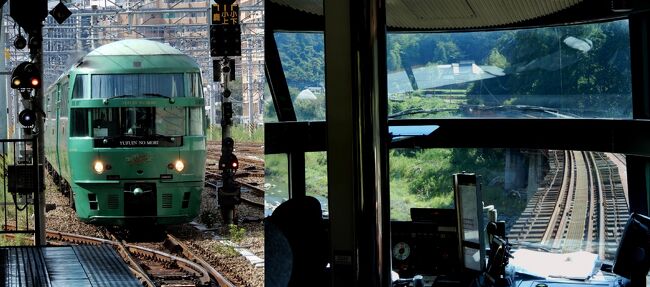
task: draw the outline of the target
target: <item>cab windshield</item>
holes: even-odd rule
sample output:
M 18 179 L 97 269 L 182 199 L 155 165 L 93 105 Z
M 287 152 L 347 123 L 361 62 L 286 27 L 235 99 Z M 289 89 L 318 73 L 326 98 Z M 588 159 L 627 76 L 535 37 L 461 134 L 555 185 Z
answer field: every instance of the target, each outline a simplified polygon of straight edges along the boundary
M 182 107 L 121 107 L 119 108 L 107 108 L 93 109 L 91 118 L 92 122 L 92 133 L 94 137 L 136 136 L 153 136 L 157 135 L 170 136 L 176 136 L 185 135 L 186 108 Z
M 390 33 L 387 38 L 387 85 L 390 118 L 402 119 L 413 118 L 468 118 L 483 117 L 518 118 L 632 118 L 629 31 L 627 19 L 613 22 L 513 30 L 449 33 Z
M 118 74 L 92 75 L 91 80 L 92 98 L 134 97 L 160 96 L 165 97 L 184 97 L 184 92 L 183 74 Z

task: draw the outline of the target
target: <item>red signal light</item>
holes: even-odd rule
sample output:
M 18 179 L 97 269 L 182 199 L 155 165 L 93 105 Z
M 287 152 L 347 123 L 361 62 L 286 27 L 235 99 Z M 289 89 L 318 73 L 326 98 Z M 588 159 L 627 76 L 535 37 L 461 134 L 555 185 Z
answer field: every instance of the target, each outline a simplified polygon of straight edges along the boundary
M 33 87 L 37 87 L 40 83 L 39 79 L 35 77 L 34 76 L 31 80 L 31 84 Z

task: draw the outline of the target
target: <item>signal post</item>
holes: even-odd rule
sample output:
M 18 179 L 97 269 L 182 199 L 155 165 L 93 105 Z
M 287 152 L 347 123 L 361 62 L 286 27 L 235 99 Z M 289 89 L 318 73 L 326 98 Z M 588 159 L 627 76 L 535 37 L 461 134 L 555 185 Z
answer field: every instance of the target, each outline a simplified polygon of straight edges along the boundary
M 45 114 L 43 108 L 43 87 L 42 78 L 43 65 L 42 32 L 43 22 L 48 15 L 47 0 L 24 1 L 20 0 L 11 0 L 10 5 L 10 15 L 22 30 L 26 32 L 28 39 L 23 38 L 21 31 L 17 36 L 14 45 L 17 49 L 29 48 L 29 61 L 22 62 L 13 70 L 11 80 L 11 87 L 19 92 L 25 109 L 19 113 L 19 121 L 23 127 L 23 134 L 25 138 L 32 138 L 36 137 L 35 146 L 32 146 L 32 161 L 36 162 L 38 169 L 34 172 L 35 184 L 34 196 L 35 230 L 35 245 L 46 245 L 45 224 L 44 169 L 44 122 Z M 72 14 L 62 2 L 48 13 L 60 24 Z M 0 1 L 0 8 L 7 1 Z
M 221 156 L 219 160 L 219 168 L 222 172 L 222 185 L 217 192 L 217 198 L 221 214 L 225 224 L 230 224 L 234 222 L 236 215 L 235 208 L 241 201 L 241 186 L 235 180 L 234 176 L 238 168 L 238 161 L 234 153 L 234 141 L 231 136 L 231 132 L 233 112 L 232 103 L 229 98 L 231 94 L 227 84 L 235 79 L 235 60 L 229 57 L 241 56 L 241 30 L 239 22 L 239 6 L 234 4 L 235 0 L 215 0 L 216 4 L 212 5 L 210 33 L 210 51 L 211 57 L 217 57 L 213 62 L 213 68 L 214 82 L 220 82 L 222 87 L 221 102 L 221 115 L 222 141 Z

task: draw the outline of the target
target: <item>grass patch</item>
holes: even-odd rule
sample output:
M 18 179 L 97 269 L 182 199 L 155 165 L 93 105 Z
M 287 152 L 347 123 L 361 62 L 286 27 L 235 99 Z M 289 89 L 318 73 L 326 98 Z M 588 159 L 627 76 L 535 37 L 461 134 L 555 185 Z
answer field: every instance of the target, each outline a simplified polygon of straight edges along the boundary
M 215 253 L 225 257 L 234 257 L 239 255 L 239 253 L 232 246 L 226 245 L 220 243 L 216 243 L 213 248 L 213 249 Z
M 309 152 L 305 154 L 305 170 L 306 190 L 306 194 L 310 196 L 318 196 L 327 197 L 328 193 L 327 163 L 326 152 Z
M 264 127 L 256 127 L 253 129 L 251 131 L 247 125 L 235 125 L 231 127 L 231 136 L 235 142 L 247 142 L 264 143 Z M 213 140 L 217 141 L 222 139 L 222 130 L 220 125 L 211 125 L 206 132 L 208 140 Z
M 237 225 L 233 224 L 229 224 L 229 232 L 228 232 L 230 240 L 238 244 L 243 240 L 246 233 L 246 229 L 243 227 L 238 227 Z
M 0 246 L 29 246 L 34 245 L 32 235 L 22 234 L 14 234 L 10 235 L 4 235 L 0 236 Z

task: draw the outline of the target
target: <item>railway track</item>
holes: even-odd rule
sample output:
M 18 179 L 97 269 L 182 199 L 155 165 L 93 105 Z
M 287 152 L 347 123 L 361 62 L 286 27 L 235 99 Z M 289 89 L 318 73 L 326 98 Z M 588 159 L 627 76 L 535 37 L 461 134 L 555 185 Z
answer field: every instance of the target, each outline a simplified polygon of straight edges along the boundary
M 106 239 L 56 231 L 46 230 L 46 237 L 49 245 L 66 245 L 73 244 L 96 245 L 106 244 L 114 247 L 118 253 L 129 266 L 130 270 L 143 285 L 148 287 L 167 286 L 207 286 L 232 287 L 236 286 L 204 260 L 195 254 L 181 241 L 170 234 L 166 234 L 166 239 L 160 244 L 170 252 L 164 252 L 151 247 L 128 243 L 109 232 L 105 234 L 112 239 Z M 10 225 L 5 225 L 3 230 L 11 230 L 16 228 Z M 14 234 L 4 234 L 10 237 Z
M 241 185 L 242 201 L 254 207 L 264 208 L 264 190 L 258 187 L 251 184 L 240 181 L 236 181 Z M 205 184 L 215 189 L 215 190 L 221 187 L 221 175 L 217 173 L 209 171 L 206 171 L 206 179 Z
M 215 286 L 230 287 L 234 285 L 202 259 L 194 255 L 189 248 L 173 236 L 168 234 L 163 245 L 170 249 L 170 253 L 165 252 L 152 248 L 124 242 L 113 235 L 108 235 L 112 237 L 112 240 L 54 231 L 47 231 L 46 235 L 50 244 L 89 244 L 93 245 L 106 244 L 114 246 L 136 276 L 145 286 Z
M 563 151 L 549 151 L 549 171 L 541 186 L 528 202 L 528 204 L 509 232 L 510 238 L 520 241 L 535 242 L 566 252 L 585 250 L 598 253 L 601 258 L 614 258 L 620 235 L 629 216 L 628 204 L 617 166 L 606 154 L 597 152 Z

